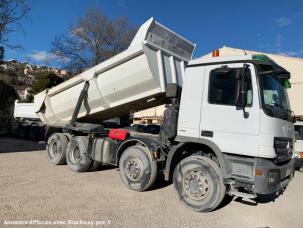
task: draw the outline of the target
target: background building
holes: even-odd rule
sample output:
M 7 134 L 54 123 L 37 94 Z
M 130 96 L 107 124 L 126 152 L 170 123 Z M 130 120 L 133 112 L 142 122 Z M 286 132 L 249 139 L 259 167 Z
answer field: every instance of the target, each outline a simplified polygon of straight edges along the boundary
M 136 124 L 161 124 L 163 119 L 163 114 L 165 107 L 166 106 L 162 105 L 157 107 L 144 110 L 134 113 L 133 123 Z

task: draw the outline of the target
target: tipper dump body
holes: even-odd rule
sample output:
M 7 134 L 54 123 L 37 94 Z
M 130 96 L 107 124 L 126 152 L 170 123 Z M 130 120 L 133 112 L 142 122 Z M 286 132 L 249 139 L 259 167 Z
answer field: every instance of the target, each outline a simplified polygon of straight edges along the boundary
M 184 69 L 188 61 L 191 60 L 195 45 L 175 33 L 157 22 L 152 17 L 141 26 L 128 49 L 117 55 L 93 67 L 71 79 L 57 86 L 36 95 L 34 100 L 35 106 L 35 111 L 43 122 L 49 125 L 53 125 L 62 126 L 68 124 L 72 117 L 79 97 L 85 83 L 89 83 L 86 97 L 85 97 L 77 117 L 77 121 L 89 123 L 99 123 L 105 120 L 129 114 L 133 110 L 140 110 L 156 106 L 165 103 L 165 88 L 168 83 L 176 83 L 182 87 L 184 73 Z

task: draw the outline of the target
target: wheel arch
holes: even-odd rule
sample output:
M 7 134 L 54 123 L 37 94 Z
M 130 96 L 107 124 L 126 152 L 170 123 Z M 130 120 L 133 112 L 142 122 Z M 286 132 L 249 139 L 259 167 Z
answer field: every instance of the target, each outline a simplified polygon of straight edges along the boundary
M 44 137 L 44 141 L 47 142 L 49 137 L 53 134 L 57 133 L 61 133 L 65 135 L 67 138 L 69 142 L 71 140 L 73 135 L 71 133 L 67 132 L 65 132 L 63 128 L 50 126 L 46 126 L 45 129 Z
M 219 148 L 216 144 L 209 140 L 202 138 L 193 138 L 189 137 L 177 136 L 175 141 L 179 142 L 179 143 L 173 146 L 169 151 L 165 166 L 164 173 L 164 177 L 167 181 L 171 180 L 172 175 L 174 166 L 175 166 L 174 162 L 176 161 L 177 156 L 179 156 L 183 152 L 185 148 L 194 147 L 198 146 L 201 149 L 207 150 L 207 152 L 210 152 L 214 154 L 218 161 L 220 168 L 222 171 L 223 177 L 226 177 L 227 172 L 226 168 L 226 161 L 224 156 Z M 189 156 L 193 154 L 194 153 L 188 153 L 184 158 Z
M 131 138 L 125 141 L 121 144 L 119 146 L 117 150 L 116 157 L 117 165 L 119 165 L 119 160 L 123 152 L 128 148 L 135 145 L 141 145 L 147 148 L 148 149 L 151 161 L 154 160 L 152 156 L 152 144 L 151 140 L 147 139 L 137 138 Z

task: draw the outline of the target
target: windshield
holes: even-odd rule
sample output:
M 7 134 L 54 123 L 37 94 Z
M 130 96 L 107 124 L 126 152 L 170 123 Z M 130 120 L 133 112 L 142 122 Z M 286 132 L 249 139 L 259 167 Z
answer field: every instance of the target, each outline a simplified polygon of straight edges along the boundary
M 262 102 L 265 113 L 273 117 L 282 119 L 292 121 L 292 113 L 290 109 L 290 106 L 286 87 L 288 86 L 289 82 L 285 79 L 280 79 L 272 69 L 272 67 L 267 65 L 259 65 L 259 77 L 261 89 Z

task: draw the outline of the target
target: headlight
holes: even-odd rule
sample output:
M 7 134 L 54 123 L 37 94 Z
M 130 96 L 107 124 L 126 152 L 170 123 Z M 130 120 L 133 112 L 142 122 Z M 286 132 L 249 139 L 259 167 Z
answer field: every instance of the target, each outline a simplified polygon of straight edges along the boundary
M 268 174 L 268 182 L 269 186 L 273 186 L 277 185 L 280 181 L 280 170 L 270 170 Z

